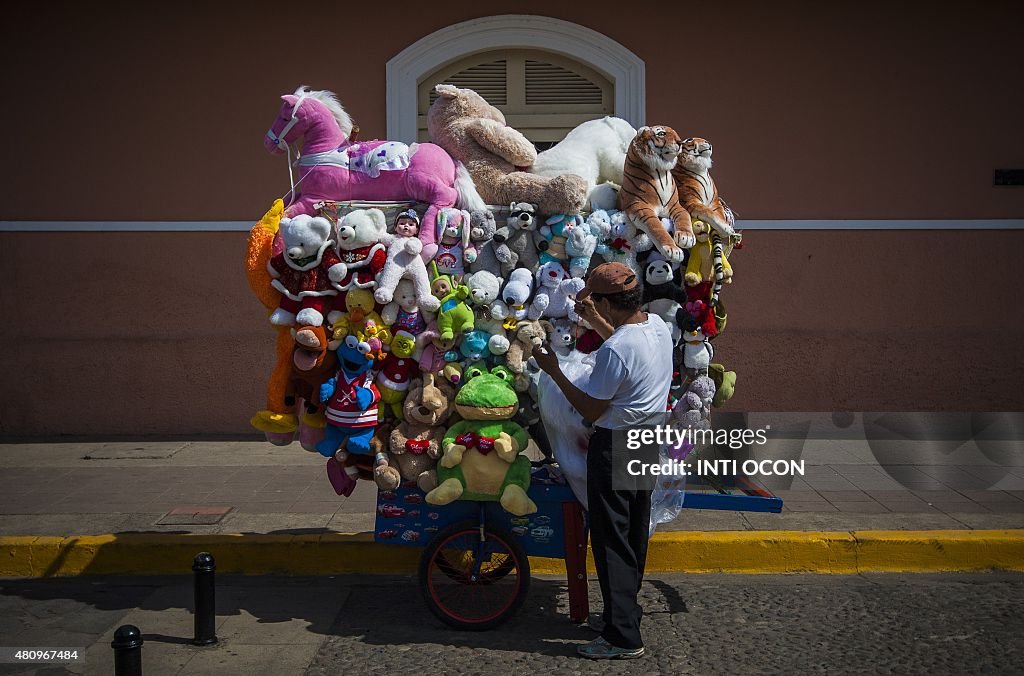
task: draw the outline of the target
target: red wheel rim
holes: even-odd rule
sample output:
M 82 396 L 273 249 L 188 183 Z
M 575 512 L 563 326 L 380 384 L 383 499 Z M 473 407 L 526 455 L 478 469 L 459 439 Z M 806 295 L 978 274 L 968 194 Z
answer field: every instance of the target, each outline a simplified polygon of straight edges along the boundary
M 486 533 L 486 550 L 489 560 L 482 565 L 477 581 L 470 579 L 475 560 L 476 548 L 479 541 L 479 530 L 465 530 L 453 534 L 442 541 L 435 551 L 430 562 L 427 580 L 428 591 L 436 606 L 455 621 L 465 624 L 483 624 L 494 620 L 510 610 L 516 599 L 522 584 L 518 563 L 498 577 L 487 575 L 495 571 L 504 570 L 506 561 L 516 558 L 508 544 L 491 533 Z M 469 608 L 489 607 L 480 615 L 472 615 L 456 608 L 463 603 Z M 438 557 L 446 557 L 445 571 L 438 562 Z

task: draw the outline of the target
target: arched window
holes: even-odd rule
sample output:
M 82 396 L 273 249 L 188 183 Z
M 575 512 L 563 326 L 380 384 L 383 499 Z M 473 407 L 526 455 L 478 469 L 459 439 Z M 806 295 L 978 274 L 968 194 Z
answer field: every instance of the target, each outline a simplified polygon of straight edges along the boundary
M 503 113 L 509 125 L 520 131 L 541 149 L 549 147 L 563 138 L 567 132 L 582 122 L 614 113 L 614 86 L 608 78 L 576 60 L 541 50 L 498 50 L 471 55 L 423 76 L 417 87 L 417 138 L 422 141 L 428 140 L 426 112 L 437 96 L 433 87 L 440 82 L 474 90 Z
M 644 62 L 617 42 L 595 31 L 567 21 L 534 15 L 504 15 L 471 20 L 441 29 L 415 42 L 387 63 L 387 95 L 388 139 L 407 141 L 426 139 L 426 112 L 431 101 L 430 93 L 436 83 L 446 82 L 475 90 L 504 113 L 508 121 L 542 149 L 561 139 L 566 132 L 585 120 L 615 114 L 637 127 L 644 124 L 645 110 Z

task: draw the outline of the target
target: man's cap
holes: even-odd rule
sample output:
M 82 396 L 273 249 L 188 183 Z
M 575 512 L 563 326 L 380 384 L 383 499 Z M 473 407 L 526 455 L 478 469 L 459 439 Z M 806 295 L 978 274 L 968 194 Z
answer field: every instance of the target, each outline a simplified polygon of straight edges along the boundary
M 576 300 L 583 300 L 592 294 L 607 295 L 619 294 L 636 288 L 639 284 L 636 273 L 630 267 L 618 262 L 608 262 L 597 266 L 589 274 L 584 288 L 576 296 Z

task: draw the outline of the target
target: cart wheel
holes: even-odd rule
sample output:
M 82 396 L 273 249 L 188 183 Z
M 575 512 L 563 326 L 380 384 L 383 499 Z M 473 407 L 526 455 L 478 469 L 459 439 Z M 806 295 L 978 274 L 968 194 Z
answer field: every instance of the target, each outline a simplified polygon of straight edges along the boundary
M 421 592 L 430 611 L 443 622 L 457 629 L 480 631 L 496 627 L 513 615 L 525 600 L 530 578 L 528 558 L 521 546 L 511 534 L 501 529 L 485 528 L 485 541 L 480 542 L 480 523 L 474 519 L 453 524 L 435 535 L 425 549 L 420 561 L 419 573 Z

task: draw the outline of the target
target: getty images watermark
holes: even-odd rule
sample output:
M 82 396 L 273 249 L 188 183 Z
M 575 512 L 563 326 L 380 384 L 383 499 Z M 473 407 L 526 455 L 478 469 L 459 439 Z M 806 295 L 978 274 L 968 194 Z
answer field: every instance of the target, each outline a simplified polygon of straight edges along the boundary
M 788 489 L 801 477 L 805 454 L 809 471 L 834 463 L 873 468 L 866 480 L 862 474 L 848 479 L 858 486 L 865 481 L 885 489 L 894 484 L 911 490 L 1014 490 L 1020 479 L 1020 468 L 1024 466 L 1024 412 L 754 412 L 716 411 L 712 417 L 714 430 L 688 432 L 674 428 L 661 432 L 660 445 L 657 428 L 672 418 L 660 416 L 626 430 L 614 430 L 612 442 L 613 482 L 621 481 L 617 489 L 634 489 L 666 482 L 664 475 L 652 478 L 651 471 L 636 477 L 627 470 L 642 471 L 638 464 L 661 465 L 666 457 L 684 463 L 682 468 L 676 464 L 671 471 L 704 475 L 714 485 L 713 471 L 750 478 L 771 490 Z
M 718 458 L 689 456 L 694 449 L 712 447 L 735 450 L 768 443 L 768 428 L 752 429 L 683 429 L 667 424 L 650 424 L 614 431 L 612 453 L 613 488 L 620 489 L 654 488 L 659 477 L 712 476 L 717 477 L 738 476 L 759 477 L 778 476 L 804 476 L 804 463 L 803 459 L 759 459 Z

